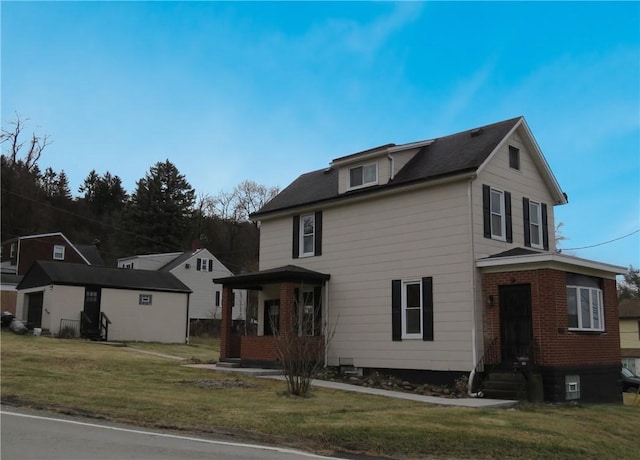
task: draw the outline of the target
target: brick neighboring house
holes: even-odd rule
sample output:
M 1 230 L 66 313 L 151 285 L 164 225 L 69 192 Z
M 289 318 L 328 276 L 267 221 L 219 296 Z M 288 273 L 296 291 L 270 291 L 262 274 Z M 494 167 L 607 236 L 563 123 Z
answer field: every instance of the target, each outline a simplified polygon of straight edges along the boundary
M 640 374 L 640 298 L 629 298 L 621 301 L 618 306 L 620 327 L 620 336 L 622 364 L 636 375 Z
M 9 239 L 1 243 L 0 267 L 2 272 L 1 299 L 0 310 L 16 313 L 16 286 L 35 261 L 56 261 L 70 263 L 78 263 L 95 266 L 104 266 L 104 262 L 96 246 L 84 244 L 74 244 L 63 234 L 58 232 L 30 235 Z
M 401 145 L 389 144 L 334 159 L 328 168 L 303 174 L 251 217 L 260 223 L 260 271 L 216 280 L 224 286 L 221 349 L 221 360 L 238 359 L 246 364 L 277 364 L 275 348 L 279 328 L 327 341 L 327 329 L 333 337 L 325 345 L 325 364 L 366 371 L 381 370 L 435 383 L 452 383 L 462 375 L 473 376 L 473 387 L 502 398 L 522 396 L 521 386 L 549 401 L 621 402 L 620 343 L 615 277 L 626 268 L 560 254 L 554 242 L 554 207 L 568 202 L 523 117 L 519 117 L 443 137 Z M 259 292 L 257 336 L 239 336 L 230 329 L 229 289 L 252 289 Z M 514 374 L 514 367 L 522 371 L 520 381 L 509 382 L 510 391 L 500 393 L 497 383 Z

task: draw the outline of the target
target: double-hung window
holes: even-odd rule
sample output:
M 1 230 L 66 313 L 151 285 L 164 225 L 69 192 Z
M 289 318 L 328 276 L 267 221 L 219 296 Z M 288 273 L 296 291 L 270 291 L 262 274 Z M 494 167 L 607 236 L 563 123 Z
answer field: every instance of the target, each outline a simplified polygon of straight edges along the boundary
M 64 260 L 65 256 L 65 246 L 63 245 L 54 245 L 53 252 L 53 259 L 56 260 Z
M 503 240 L 505 239 L 505 206 L 504 193 L 503 191 L 491 188 L 490 197 L 491 227 L 491 234 L 492 238 Z
M 523 197 L 524 238 L 525 247 L 548 250 L 549 246 L 548 223 L 547 204 L 531 200 L 527 197 Z
M 322 253 L 322 211 L 315 211 L 317 212 L 306 214 L 293 216 L 293 246 L 292 257 L 295 258 L 315 256 L 320 256 Z
M 413 281 L 403 282 L 402 301 L 402 309 L 403 313 L 402 317 L 403 335 L 404 339 L 422 339 L 422 296 L 421 281 Z
M 543 248 L 542 233 L 542 219 L 541 204 L 534 201 L 529 201 L 529 221 L 530 237 L 531 247 L 538 248 Z
M 308 214 L 300 217 L 300 256 L 312 256 L 315 252 L 315 214 Z
M 212 272 L 213 265 L 213 261 L 212 259 L 204 258 L 197 258 L 196 265 L 196 271 Z
M 420 339 L 426 341 L 434 341 L 434 333 L 433 280 L 431 276 L 417 279 L 401 280 L 392 280 L 392 325 L 392 341 L 399 341 L 409 339 Z
M 483 214 L 484 236 L 488 238 L 501 241 L 512 242 L 511 196 L 510 192 L 505 191 L 485 185 L 483 185 Z
M 348 184 L 347 190 L 352 190 L 377 184 L 378 178 L 377 163 L 368 163 L 370 164 L 361 165 L 350 168 L 349 167 Z
M 567 302 L 568 324 L 570 330 L 585 331 L 604 331 L 603 294 L 598 279 L 590 277 L 578 275 L 568 274 L 566 291 L 567 293 Z

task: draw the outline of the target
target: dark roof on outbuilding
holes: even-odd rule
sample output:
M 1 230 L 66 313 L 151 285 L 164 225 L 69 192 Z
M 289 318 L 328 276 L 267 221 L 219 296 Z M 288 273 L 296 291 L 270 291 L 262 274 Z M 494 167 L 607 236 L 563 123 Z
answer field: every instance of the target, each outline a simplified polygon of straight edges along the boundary
M 31 267 L 17 287 L 18 290 L 49 285 L 96 286 L 109 288 L 188 293 L 192 292 L 189 288 L 171 273 L 146 270 L 138 270 L 118 268 L 102 267 L 51 261 L 37 261 Z
M 213 282 L 221 284 L 225 287 L 251 289 L 259 289 L 262 285 L 286 282 L 304 282 L 316 284 L 325 282 L 330 279 L 330 275 L 310 270 L 294 265 L 286 265 L 286 266 L 222 278 L 214 278 Z
M 407 164 L 395 175 L 394 179 L 383 185 L 352 191 L 338 195 L 338 168 L 332 167 L 303 174 L 287 187 L 252 216 L 256 218 L 268 213 L 326 201 L 356 195 L 379 192 L 390 188 L 477 170 L 505 137 L 523 117 L 518 117 L 435 139 L 428 145 L 423 146 Z M 349 155 L 338 159 L 343 160 L 354 155 Z M 394 145 L 390 144 L 372 150 Z

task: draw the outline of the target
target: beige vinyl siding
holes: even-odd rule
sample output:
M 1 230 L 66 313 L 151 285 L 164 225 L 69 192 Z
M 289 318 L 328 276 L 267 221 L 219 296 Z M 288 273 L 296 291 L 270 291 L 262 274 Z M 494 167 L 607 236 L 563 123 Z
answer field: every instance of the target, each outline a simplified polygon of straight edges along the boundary
M 148 342 L 184 343 L 186 339 L 187 309 L 188 294 L 180 293 L 115 289 L 103 288 L 101 294 L 101 311 L 105 313 L 112 322 L 109 329 L 109 340 L 143 341 Z M 152 305 L 139 305 L 139 294 L 152 294 Z
M 374 367 L 469 371 L 472 363 L 471 343 L 473 310 L 472 275 L 473 265 L 469 235 L 468 182 L 456 183 L 421 189 L 347 205 L 318 209 L 323 211 L 323 256 L 292 259 L 292 216 L 263 221 L 261 229 L 260 269 L 292 264 L 330 274 L 328 328 L 336 331 L 329 347 L 329 365 L 338 365 L 341 359 L 352 358 L 355 367 Z M 434 341 L 410 340 L 392 342 L 391 323 L 391 280 L 396 279 L 419 279 L 426 276 L 433 276 L 434 306 Z
M 640 333 L 639 329 L 640 325 L 639 323 L 640 319 L 620 319 L 620 345 L 622 349 L 640 349 Z
M 473 184 L 473 216 L 476 258 L 481 258 L 517 247 L 524 247 L 523 204 L 521 200 L 525 197 L 537 202 L 546 203 L 548 216 L 549 252 L 555 252 L 555 242 L 554 238 L 555 228 L 553 201 L 552 197 L 517 130 L 495 153 Z M 483 237 L 483 217 L 482 188 L 483 184 L 511 193 L 512 219 L 513 242 L 509 243 L 490 239 Z M 516 170 L 509 167 L 509 144 L 520 149 L 520 170 Z
M 190 318 L 199 319 L 221 319 L 221 311 L 222 285 L 213 283 L 213 278 L 221 278 L 233 275 L 224 265 L 207 250 L 203 250 L 170 271 L 170 272 L 193 291 L 190 297 L 189 312 Z M 232 313 L 232 319 L 240 319 L 246 310 L 246 290 L 234 290 L 235 296 L 235 304 Z M 213 260 L 213 271 L 197 271 L 197 258 Z M 220 291 L 220 306 L 215 305 L 216 291 Z M 188 263 L 189 268 L 185 268 Z
M 109 341 L 152 341 L 172 343 L 184 343 L 186 339 L 187 294 L 147 291 L 101 288 L 101 309 L 113 323 L 109 327 Z M 80 320 L 80 315 L 84 308 L 85 286 L 72 286 L 54 285 L 20 291 L 17 317 L 27 320 L 26 295 L 33 292 L 44 291 L 43 304 L 42 329 L 48 329 L 54 336 L 59 333 L 61 319 Z M 152 305 L 146 306 L 139 305 L 139 294 L 152 294 Z

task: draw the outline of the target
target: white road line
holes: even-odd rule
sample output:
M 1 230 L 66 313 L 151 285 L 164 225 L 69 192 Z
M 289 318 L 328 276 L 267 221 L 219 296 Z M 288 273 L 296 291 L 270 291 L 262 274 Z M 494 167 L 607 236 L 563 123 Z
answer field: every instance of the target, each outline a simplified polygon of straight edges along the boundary
M 271 451 L 280 453 L 291 454 L 317 459 L 338 460 L 342 460 L 335 457 L 327 457 L 301 451 L 291 449 L 225 441 L 210 440 L 208 439 L 162 433 L 130 429 L 96 424 L 64 419 L 25 414 L 4 411 L 0 409 L 0 414 L 28 418 L 52 421 L 111 430 L 146 435 L 162 437 L 220 445 Z

